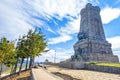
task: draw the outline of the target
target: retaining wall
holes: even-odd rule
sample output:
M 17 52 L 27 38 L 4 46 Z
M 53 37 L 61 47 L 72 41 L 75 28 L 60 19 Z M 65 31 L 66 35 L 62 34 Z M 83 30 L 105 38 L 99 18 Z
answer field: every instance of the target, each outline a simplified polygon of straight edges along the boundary
M 83 62 L 61 62 L 60 65 L 60 67 L 68 68 L 75 69 L 82 69 L 91 70 L 103 72 L 113 73 L 120 74 L 120 68 L 116 67 L 104 66 L 99 66 L 91 64 L 90 64 Z
M 85 69 L 98 71 L 104 72 L 113 73 L 120 74 L 120 68 L 116 67 L 103 66 L 99 66 L 90 64 L 85 64 Z

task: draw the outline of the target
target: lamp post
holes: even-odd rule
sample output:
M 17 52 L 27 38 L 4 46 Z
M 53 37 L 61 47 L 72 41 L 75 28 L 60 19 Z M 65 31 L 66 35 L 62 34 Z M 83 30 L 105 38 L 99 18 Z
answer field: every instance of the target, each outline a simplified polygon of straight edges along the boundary
M 54 63 L 56 63 L 56 50 L 55 52 L 54 59 Z

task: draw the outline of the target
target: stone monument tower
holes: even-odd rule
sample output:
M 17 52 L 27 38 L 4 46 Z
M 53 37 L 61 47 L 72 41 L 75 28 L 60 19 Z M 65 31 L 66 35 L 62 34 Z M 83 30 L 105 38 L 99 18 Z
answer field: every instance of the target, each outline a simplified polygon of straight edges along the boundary
M 93 6 L 89 3 L 88 3 L 85 8 L 82 9 L 80 13 L 81 14 L 80 29 L 80 30 L 77 37 L 78 37 L 78 41 L 75 43 L 74 48 L 75 53 L 72 57 L 73 62 L 75 60 L 82 60 L 88 62 L 94 61 L 101 62 L 119 62 L 118 57 L 114 55 L 113 54 L 111 47 L 111 44 L 107 42 L 105 36 L 102 23 L 100 15 L 100 8 L 97 6 Z

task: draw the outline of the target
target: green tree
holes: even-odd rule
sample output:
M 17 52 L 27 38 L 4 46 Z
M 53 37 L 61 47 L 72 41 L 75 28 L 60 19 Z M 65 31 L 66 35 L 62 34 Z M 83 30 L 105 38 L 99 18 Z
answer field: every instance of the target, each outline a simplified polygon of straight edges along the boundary
M 17 55 L 18 59 L 21 59 L 21 65 L 20 63 L 19 74 L 21 71 L 22 67 L 25 57 L 27 60 L 26 61 L 26 65 L 25 69 L 27 69 L 28 62 L 28 58 L 30 58 L 30 61 L 29 68 L 32 68 L 34 64 L 34 62 L 35 56 L 39 56 L 41 52 L 44 52 L 47 45 L 46 41 L 45 40 L 44 36 L 41 31 L 36 29 L 35 31 L 34 29 L 34 33 L 32 30 L 29 30 L 28 34 L 23 36 L 22 38 L 18 40 L 17 47 L 16 46 Z M 16 64 L 17 66 L 17 61 Z
M 26 42 L 26 36 L 25 35 L 20 39 L 19 38 L 18 43 L 16 48 L 18 59 L 20 60 L 20 64 L 19 73 L 20 74 L 24 60 L 26 56 L 26 44 L 25 46 Z M 16 64 L 18 64 L 17 62 Z
M 28 45 L 30 58 L 30 63 L 29 68 L 32 68 L 34 64 L 34 62 L 35 56 L 39 56 L 40 54 L 40 53 L 44 52 L 47 45 L 46 40 L 45 42 L 45 37 L 42 33 L 41 30 L 36 30 L 38 29 L 34 30 L 34 32 L 31 30 L 30 29 L 27 36 L 29 37 L 27 37 L 29 44 L 28 42 L 29 47 Z
M 9 41 L 5 38 L 2 38 L 0 42 L 0 58 L 1 70 L 2 73 L 2 66 L 3 64 L 9 67 L 11 67 L 15 62 L 16 61 L 14 57 L 16 56 L 15 51 L 14 43 Z M 1 74 L 1 73 L 0 72 L 0 74 Z

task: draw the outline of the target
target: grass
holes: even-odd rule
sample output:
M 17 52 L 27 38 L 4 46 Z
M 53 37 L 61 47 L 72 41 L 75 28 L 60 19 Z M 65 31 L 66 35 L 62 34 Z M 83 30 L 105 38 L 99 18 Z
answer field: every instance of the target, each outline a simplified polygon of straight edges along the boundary
M 2 71 L 2 74 L 9 74 L 11 72 L 11 68 L 8 69 L 4 71 Z M 16 71 L 20 70 L 19 69 L 19 67 L 17 67 Z M 25 67 L 26 66 L 21 67 L 24 69 Z
M 8 69 L 4 71 L 3 70 L 2 74 L 9 74 L 11 70 L 12 69 Z
M 11 72 L 11 68 L 9 69 L 8 69 L 2 72 L 2 74 L 9 74 Z M 19 69 L 20 68 L 17 68 L 17 72 Z
M 90 62 L 89 64 L 101 66 L 108 66 L 115 67 L 119 67 L 120 69 L 120 63 L 109 63 L 97 62 Z

